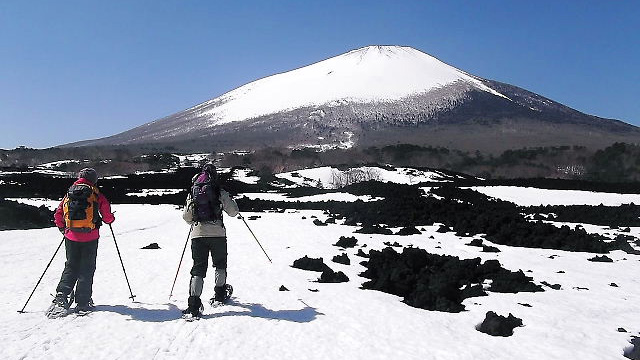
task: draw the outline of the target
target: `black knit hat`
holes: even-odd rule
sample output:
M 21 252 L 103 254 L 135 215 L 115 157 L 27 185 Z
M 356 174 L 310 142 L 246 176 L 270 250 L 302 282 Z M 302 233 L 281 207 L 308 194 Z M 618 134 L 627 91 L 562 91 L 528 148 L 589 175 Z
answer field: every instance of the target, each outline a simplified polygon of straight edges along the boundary
M 95 169 L 91 168 L 85 168 L 81 170 L 80 170 L 78 174 L 78 179 L 85 179 L 95 185 L 97 183 L 98 179 L 98 175 Z
M 207 163 L 203 165 L 202 170 L 204 172 L 208 173 L 212 182 L 217 183 L 218 179 L 218 176 L 217 169 L 213 161 L 208 161 Z
M 215 175 L 217 172 L 217 170 L 215 164 L 212 162 L 208 162 L 203 166 L 202 170 L 207 172 L 211 175 Z

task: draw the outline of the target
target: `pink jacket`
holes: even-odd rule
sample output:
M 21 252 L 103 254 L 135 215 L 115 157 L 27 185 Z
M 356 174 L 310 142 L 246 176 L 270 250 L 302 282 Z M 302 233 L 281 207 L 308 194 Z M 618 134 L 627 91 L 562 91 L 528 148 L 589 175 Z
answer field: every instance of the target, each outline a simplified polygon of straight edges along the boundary
M 73 231 L 68 229 L 65 229 L 64 234 L 67 239 L 78 242 L 87 242 L 95 240 L 99 238 L 99 229 L 98 228 L 86 233 Z M 98 197 L 99 212 L 102 218 L 102 221 L 107 224 L 110 224 L 116 219 L 111 211 L 110 204 L 105 196 L 99 192 Z M 65 228 L 64 211 L 63 209 L 64 203 L 64 197 L 54 213 L 54 222 L 58 228 Z M 90 182 L 82 177 L 73 183 L 76 184 L 85 184 L 95 186 Z

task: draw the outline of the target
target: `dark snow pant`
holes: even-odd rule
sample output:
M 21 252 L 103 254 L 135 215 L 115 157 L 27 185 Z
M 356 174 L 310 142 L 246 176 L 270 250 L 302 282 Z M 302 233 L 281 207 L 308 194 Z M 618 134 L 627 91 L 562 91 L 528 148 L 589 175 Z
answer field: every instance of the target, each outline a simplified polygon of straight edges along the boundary
M 75 299 L 78 304 L 85 304 L 91 299 L 93 279 L 96 267 L 96 260 L 98 244 L 98 240 L 87 242 L 76 242 L 65 238 L 66 260 L 65 267 L 58 285 L 56 291 L 68 296 L 76 285 Z
M 227 253 L 227 241 L 226 237 L 201 237 L 192 239 L 191 245 L 193 264 L 191 271 L 190 292 L 190 296 L 200 296 L 202 292 L 203 280 L 206 276 L 208 265 L 208 257 L 211 256 L 212 264 L 216 271 L 215 282 L 215 287 L 223 287 L 226 283 Z
M 205 277 L 207 272 L 209 254 L 211 254 L 212 264 L 217 269 L 227 269 L 227 241 L 226 237 L 200 237 L 192 239 L 191 248 L 192 252 L 193 266 L 191 270 L 191 275 L 196 276 Z

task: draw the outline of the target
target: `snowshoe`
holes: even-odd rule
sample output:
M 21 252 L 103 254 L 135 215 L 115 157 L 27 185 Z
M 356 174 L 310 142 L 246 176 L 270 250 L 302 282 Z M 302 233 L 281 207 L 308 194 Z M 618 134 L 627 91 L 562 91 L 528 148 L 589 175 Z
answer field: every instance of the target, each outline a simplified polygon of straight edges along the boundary
M 200 320 L 202 315 L 201 313 L 196 314 L 198 315 L 193 315 L 190 313 L 189 312 L 185 313 L 183 311 L 182 319 L 183 319 L 190 322 Z
M 94 308 L 76 308 L 75 310 L 75 314 L 78 316 L 85 316 L 93 312 L 94 310 Z
M 47 318 L 51 319 L 63 317 L 69 314 L 69 303 L 66 296 L 62 293 L 58 293 L 50 306 L 45 312 Z
M 214 293 L 215 291 L 214 297 L 209 300 L 209 304 L 213 307 L 221 306 L 227 303 L 233 293 L 233 288 L 230 284 L 226 284 L 226 285 L 214 288 Z
M 189 296 L 188 301 L 188 308 L 182 311 L 182 318 L 189 321 L 199 320 L 202 315 L 204 308 L 200 299 L 198 296 Z
M 69 309 L 58 305 L 59 304 L 52 303 L 52 305 L 46 310 L 45 314 L 47 318 L 52 319 L 63 317 L 69 314 Z
M 74 308 L 75 313 L 79 316 L 84 316 L 94 311 L 95 310 L 95 306 L 92 300 L 91 299 L 85 304 L 79 304 Z

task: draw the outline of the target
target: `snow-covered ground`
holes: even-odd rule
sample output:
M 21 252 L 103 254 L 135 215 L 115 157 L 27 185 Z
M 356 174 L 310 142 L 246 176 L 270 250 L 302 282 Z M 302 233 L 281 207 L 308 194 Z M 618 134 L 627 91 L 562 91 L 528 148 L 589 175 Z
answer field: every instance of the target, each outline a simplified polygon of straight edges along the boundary
M 176 154 L 171 154 L 178 158 L 181 166 L 198 166 L 208 159 L 212 158 L 212 155 L 208 153 L 202 153 L 198 154 L 190 154 L 186 155 Z
M 333 167 L 326 166 L 276 174 L 275 176 L 281 179 L 285 179 L 295 184 L 295 186 L 316 186 L 320 185 L 324 188 L 335 188 L 337 184 L 345 185 L 345 181 L 349 179 L 372 180 L 402 184 L 416 184 L 422 182 L 450 182 L 452 177 L 436 171 L 426 171 L 409 168 L 386 168 L 362 166 L 345 170 L 340 170 Z
M 72 173 L 61 171 L 45 169 L 41 169 L 37 168 L 32 171 L 30 171 L 31 173 L 36 174 L 48 175 L 56 177 L 67 177 L 75 175 Z M 13 175 L 18 174 L 22 174 L 25 172 L 23 171 L 2 171 L 1 173 L 0 171 L 0 176 Z
M 37 168 L 44 169 L 54 169 L 60 167 L 61 165 L 74 164 L 79 164 L 83 162 L 88 162 L 88 160 L 82 160 L 84 161 L 76 160 L 58 160 L 60 161 L 56 161 L 47 163 L 43 163 L 37 166 Z
M 528 187 L 504 186 L 479 186 L 470 188 L 492 197 L 512 202 L 518 205 L 525 206 L 550 205 L 589 205 L 596 206 L 601 204 L 607 206 L 618 206 L 631 203 L 640 204 L 640 194 L 626 194 L 604 193 L 576 190 L 562 190 L 544 189 Z
M 115 205 L 117 221 L 112 225 L 136 301 L 131 301 L 116 248 L 108 228 L 102 229 L 94 287 L 97 311 L 87 316 L 48 320 L 44 314 L 63 268 L 63 249 L 57 254 L 24 312 L 18 314 L 61 240 L 56 229 L 1 231 L 0 244 L 3 274 L 0 279 L 0 359 L 392 359 L 624 359 L 622 353 L 632 335 L 638 335 L 640 328 L 640 257 L 616 251 L 608 255 L 614 263 L 588 262 L 594 254 L 499 246 L 500 253 L 483 253 L 481 248 L 464 245 L 472 239 L 437 232 L 438 226 L 424 226 L 422 235 L 400 236 L 354 234 L 355 227 L 336 224 L 320 227 L 313 225 L 311 215 L 326 220 L 321 211 L 287 211 L 283 213 L 245 213 L 260 217 L 247 222 L 274 263 L 269 262 L 241 220 L 225 218 L 229 241 L 229 282 L 235 289 L 231 304 L 216 309 L 206 308 L 203 320 L 188 323 L 179 318 L 186 303 L 191 259 L 187 248 L 172 299 L 169 294 L 189 228 L 177 207 L 168 205 Z M 432 253 L 454 255 L 464 258 L 498 259 L 504 268 L 515 271 L 521 269 L 537 283 L 561 284 L 561 291 L 545 287 L 545 292 L 508 294 L 489 293 L 488 297 L 468 298 L 464 303 L 468 311 L 460 313 L 443 313 L 408 307 L 397 296 L 359 288 L 365 279 L 357 275 L 364 270 L 356 250 L 383 249 L 386 241 L 423 248 Z M 475 330 L 488 310 L 521 318 L 524 324 L 510 337 L 493 337 Z M 304 256 L 322 257 L 333 270 L 342 271 L 351 279 L 348 283 L 324 284 L 314 282 L 321 274 L 292 268 L 293 261 Z M 356 236 L 358 247 L 344 251 L 332 245 L 342 236 Z M 352 265 L 333 264 L 331 258 L 346 251 Z M 211 275 L 205 279 L 205 297 L 213 295 Z M 142 250 L 142 246 L 158 242 L 160 250 Z M 605 232 L 604 228 L 589 226 L 588 231 Z M 631 235 L 640 236 L 640 228 L 631 228 Z M 592 194 L 607 199 L 616 194 Z M 291 291 L 278 291 L 282 284 Z
M 253 200 L 256 199 L 276 201 L 297 202 L 315 202 L 330 201 L 353 202 L 360 200 L 365 202 L 378 200 L 381 199 L 367 195 L 359 196 L 347 193 L 331 193 L 297 197 L 289 197 L 281 193 L 245 193 L 241 195 Z
M 233 178 L 241 182 L 249 184 L 256 184 L 260 180 L 260 176 L 255 176 L 249 175 L 253 172 L 252 171 L 251 169 L 239 169 L 235 170 Z
M 162 195 L 167 195 L 176 194 L 184 190 L 182 189 L 143 189 L 142 191 L 136 192 L 132 192 L 125 194 L 128 196 L 134 196 L 143 197 L 155 195 L 161 196 Z

